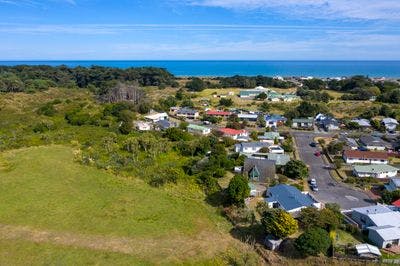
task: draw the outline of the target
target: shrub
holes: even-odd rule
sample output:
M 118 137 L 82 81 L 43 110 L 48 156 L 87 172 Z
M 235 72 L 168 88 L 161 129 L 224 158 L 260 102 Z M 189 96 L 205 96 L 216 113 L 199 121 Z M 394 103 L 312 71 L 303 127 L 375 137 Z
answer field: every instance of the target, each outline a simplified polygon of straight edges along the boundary
M 326 254 L 328 249 L 331 245 L 331 240 L 328 234 L 324 229 L 320 228 L 310 228 L 297 238 L 295 242 L 295 246 L 298 251 L 302 254 L 306 256 L 316 256 L 321 253 Z
M 250 196 L 250 189 L 249 187 L 247 178 L 241 175 L 235 175 L 231 180 L 227 189 L 227 193 L 230 201 L 232 204 L 237 205 L 239 206 L 244 205 L 244 199 Z
M 298 224 L 296 220 L 288 213 L 281 209 L 269 209 L 263 213 L 262 224 L 266 232 L 275 236 L 282 238 L 286 237 L 294 233 L 298 230 Z

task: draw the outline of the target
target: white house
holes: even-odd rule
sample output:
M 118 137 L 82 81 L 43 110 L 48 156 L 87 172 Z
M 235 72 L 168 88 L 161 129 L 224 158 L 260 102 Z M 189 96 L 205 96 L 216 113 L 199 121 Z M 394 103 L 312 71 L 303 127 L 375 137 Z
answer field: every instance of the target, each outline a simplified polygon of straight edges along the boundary
M 284 154 L 284 150 L 281 146 L 277 145 L 271 145 L 269 148 L 270 153 L 275 154 Z
M 394 210 L 385 205 L 375 205 L 371 206 L 357 208 L 353 208 L 351 214 L 351 218 L 358 224 L 360 228 L 368 230 L 368 237 L 371 242 L 375 245 L 380 248 L 385 248 L 391 245 L 400 245 L 400 212 Z
M 380 164 L 377 165 L 355 165 L 353 168 L 353 172 L 355 176 L 360 177 L 365 177 L 384 178 L 388 178 L 397 176 L 398 170 L 399 169 L 390 165 Z
M 387 142 L 382 140 L 381 138 L 368 135 L 366 135 L 360 137 L 360 142 L 366 149 L 371 150 L 383 151 L 386 149 L 388 149 L 388 151 L 391 147 L 390 143 Z
M 397 120 L 392 118 L 384 118 L 381 122 L 385 127 L 387 131 L 392 132 L 394 132 L 399 124 Z
M 345 150 L 343 153 L 343 157 L 344 161 L 348 164 L 388 164 L 389 160 L 388 154 L 384 152 L 361 151 L 356 150 Z
M 237 116 L 239 120 L 246 121 L 250 121 L 254 122 L 258 120 L 258 115 L 256 114 L 238 114 Z
M 203 135 L 207 135 L 211 133 L 211 129 L 207 127 L 201 126 L 199 125 L 189 124 L 187 128 L 187 130 L 189 133 Z
M 249 134 L 247 130 L 241 129 L 243 130 L 239 130 L 228 128 L 220 128 L 218 131 L 225 137 L 229 137 L 235 140 L 248 140 L 249 136 Z
M 167 120 L 168 118 L 168 114 L 164 112 L 165 113 L 155 113 L 148 115 L 145 116 L 145 119 L 154 123 L 162 120 Z
M 269 143 L 261 142 L 241 142 L 243 143 L 236 144 L 235 147 L 235 152 L 242 153 L 251 154 L 259 152 L 262 148 L 269 147 L 270 145 Z

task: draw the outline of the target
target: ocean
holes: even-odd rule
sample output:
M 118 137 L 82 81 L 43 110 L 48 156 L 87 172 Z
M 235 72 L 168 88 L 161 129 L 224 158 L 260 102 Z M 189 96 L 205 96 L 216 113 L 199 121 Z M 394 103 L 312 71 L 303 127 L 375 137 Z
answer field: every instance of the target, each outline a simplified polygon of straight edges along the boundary
M 258 75 L 290 77 L 288 76 L 305 77 L 340 77 L 358 75 L 363 75 L 373 77 L 400 78 L 400 61 L 130 61 L 125 61 L 0 61 L 0 65 L 6 65 L 11 66 L 24 64 L 29 65 L 49 65 L 53 66 L 66 65 L 71 67 L 82 66 L 87 67 L 95 65 L 100 66 L 123 68 L 149 66 L 165 68 L 176 76 L 208 76 L 212 77 L 219 76 L 221 77 L 237 75 L 252 76 Z

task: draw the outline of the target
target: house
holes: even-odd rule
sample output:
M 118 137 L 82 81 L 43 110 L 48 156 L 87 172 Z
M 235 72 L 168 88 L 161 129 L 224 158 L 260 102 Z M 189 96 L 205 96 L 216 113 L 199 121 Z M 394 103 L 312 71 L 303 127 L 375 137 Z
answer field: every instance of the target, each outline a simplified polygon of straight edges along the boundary
M 260 136 L 258 136 L 258 140 L 262 142 L 266 142 L 271 144 L 275 144 L 276 142 L 280 142 L 284 140 L 284 137 L 280 136 L 280 133 L 278 132 L 265 132 L 264 135 Z
M 165 113 L 155 113 L 148 115 L 145 116 L 145 118 L 146 120 L 154 123 L 162 120 L 168 120 L 168 114 L 164 112 Z
M 387 191 L 392 192 L 400 189 L 400 178 L 391 178 L 389 181 L 389 183 L 385 185 L 386 190 L 389 190 Z
M 391 245 L 399 245 L 400 241 L 400 212 L 394 210 L 385 205 L 376 205 L 359 208 L 352 209 L 351 217 L 360 227 L 362 229 L 368 230 L 368 237 L 371 242 L 375 245 L 380 248 L 385 248 Z
M 150 131 L 152 129 L 152 125 L 150 123 L 146 122 L 145 122 L 140 121 L 136 123 L 136 128 L 140 131 Z
M 242 121 L 246 121 L 255 122 L 258 120 L 258 115 L 256 114 L 238 114 L 238 119 Z
M 176 115 L 177 113 L 181 108 L 182 107 L 173 106 L 175 107 L 170 107 L 169 112 L 171 115 Z
M 199 112 L 196 110 L 189 108 L 182 108 L 176 112 L 176 116 L 188 119 L 195 119 L 199 118 Z
M 232 114 L 231 112 L 216 110 L 209 110 L 206 112 L 206 116 L 219 117 L 226 117 L 224 118 L 231 116 Z
M 275 161 L 265 159 L 247 158 L 246 158 L 244 163 L 243 172 L 251 181 L 256 182 L 264 183 L 269 181 L 270 180 L 275 178 L 276 171 L 275 166 Z
M 271 187 L 267 190 L 267 197 L 265 200 L 270 208 L 280 208 L 286 211 L 296 217 L 302 209 L 308 207 L 314 207 L 319 209 L 323 206 L 317 201 L 309 194 L 305 192 L 302 192 L 296 188 L 292 186 L 284 184 L 281 184 Z
M 266 115 L 265 118 L 266 123 L 266 127 L 272 128 L 273 127 L 278 128 L 276 127 L 283 126 L 287 121 L 288 120 L 284 117 L 280 115 L 277 115 L 273 114 L 271 115 Z
M 343 137 L 345 138 L 341 138 L 345 144 L 345 145 L 344 149 L 349 150 L 358 150 L 359 146 L 356 140 L 353 138 Z
M 283 166 L 287 164 L 290 160 L 290 156 L 286 154 L 268 153 L 267 155 L 267 159 L 275 161 L 275 165 L 278 166 Z
M 314 127 L 314 119 L 312 118 L 296 118 L 298 119 L 293 119 L 292 124 L 292 128 L 301 129 L 313 129 Z
M 159 121 L 154 124 L 154 128 L 157 130 L 161 131 L 165 130 L 169 128 L 175 127 L 176 125 L 175 123 L 171 122 L 168 120 L 161 120 Z
M 359 244 L 355 246 L 355 249 L 357 254 L 360 258 L 373 259 L 379 258 L 381 255 L 381 253 L 377 247 L 369 244 L 363 243 L 365 244 Z
M 397 127 L 399 124 L 397 120 L 392 118 L 384 118 L 381 122 L 385 127 L 388 132 L 395 132 Z
M 267 235 L 264 241 L 264 244 L 268 249 L 273 251 L 278 249 L 283 241 L 283 240 L 274 236 L 269 234 L 270 235 Z
M 360 227 L 362 229 L 368 230 L 368 237 L 371 242 L 375 245 L 380 248 L 385 248 L 391 245 L 399 245 L 400 241 L 400 212 L 394 210 L 385 205 L 376 205 L 359 208 L 352 209 L 351 217 Z
M 365 135 L 360 137 L 360 142 L 362 145 L 364 147 L 369 150 L 371 150 L 384 151 L 386 148 L 387 150 L 391 149 L 391 144 L 387 142 L 382 140 L 381 138 L 372 136 L 370 135 Z
M 327 118 L 321 121 L 320 124 L 322 128 L 326 131 L 331 131 L 340 130 L 340 126 L 339 122 L 335 119 L 330 117 L 327 117 Z
M 315 120 L 318 126 L 326 131 L 330 131 L 339 130 L 340 128 L 339 122 L 334 118 L 328 115 L 327 115 L 320 113 L 315 118 Z
M 387 153 L 383 152 L 364 151 L 352 150 L 345 150 L 343 153 L 343 157 L 344 161 L 348 164 L 358 164 L 356 163 L 363 164 L 388 164 L 388 160 L 389 158 Z
M 398 212 L 399 210 L 400 212 L 400 199 L 397 200 L 393 202 L 392 201 L 392 206 L 396 207 Z
M 368 239 L 378 247 L 381 248 L 387 248 L 393 246 L 398 246 L 400 242 L 400 227 L 398 226 L 384 225 L 382 226 L 377 226 L 369 227 L 368 230 Z M 397 218 L 400 219 L 400 217 Z
M 284 154 L 284 149 L 278 145 L 271 145 L 269 148 L 269 152 L 273 154 Z
M 247 141 L 249 137 L 249 134 L 247 130 L 241 129 L 243 130 L 239 130 L 228 128 L 220 128 L 218 131 L 225 137 L 229 137 L 235 140 L 243 140 Z
M 352 122 L 358 124 L 359 127 L 364 128 L 370 128 L 371 126 L 370 121 L 366 119 L 353 119 L 349 122 Z
M 260 86 L 253 89 L 241 90 L 239 93 L 239 97 L 242 98 L 254 98 L 261 94 L 262 93 L 267 93 L 268 91 L 269 90 L 261 86 Z
M 265 148 L 271 146 L 269 143 L 261 142 L 241 142 L 243 143 L 235 144 L 235 152 L 239 153 L 243 153 L 250 154 L 259 152 L 262 148 Z
M 377 165 L 355 165 L 353 168 L 353 172 L 355 176 L 360 177 L 365 177 L 384 178 L 388 178 L 397 176 L 398 170 L 399 169 L 390 165 L 380 164 Z
M 190 124 L 187 126 L 187 130 L 189 133 L 201 135 L 207 135 L 211 133 L 211 129 L 207 127 L 198 125 Z

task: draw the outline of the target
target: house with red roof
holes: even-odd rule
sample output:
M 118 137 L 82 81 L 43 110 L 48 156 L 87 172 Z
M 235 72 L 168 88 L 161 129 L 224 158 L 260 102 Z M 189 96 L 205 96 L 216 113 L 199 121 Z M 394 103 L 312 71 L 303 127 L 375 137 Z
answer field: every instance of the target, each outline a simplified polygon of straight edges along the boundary
M 400 208 L 400 199 L 397 200 L 393 202 L 392 201 L 392 205 L 397 207 Z
M 389 160 L 389 155 L 385 152 L 362 151 L 356 150 L 345 150 L 343 153 L 343 157 L 344 161 L 348 164 L 388 164 Z
M 249 133 L 248 131 L 243 129 L 239 130 L 234 129 L 230 128 L 221 128 L 217 131 L 221 132 L 224 137 L 229 137 L 235 140 L 240 140 L 245 141 L 249 139 Z
M 208 110 L 206 113 L 207 116 L 220 117 L 228 117 L 232 115 L 232 113 L 227 111 L 213 110 Z

